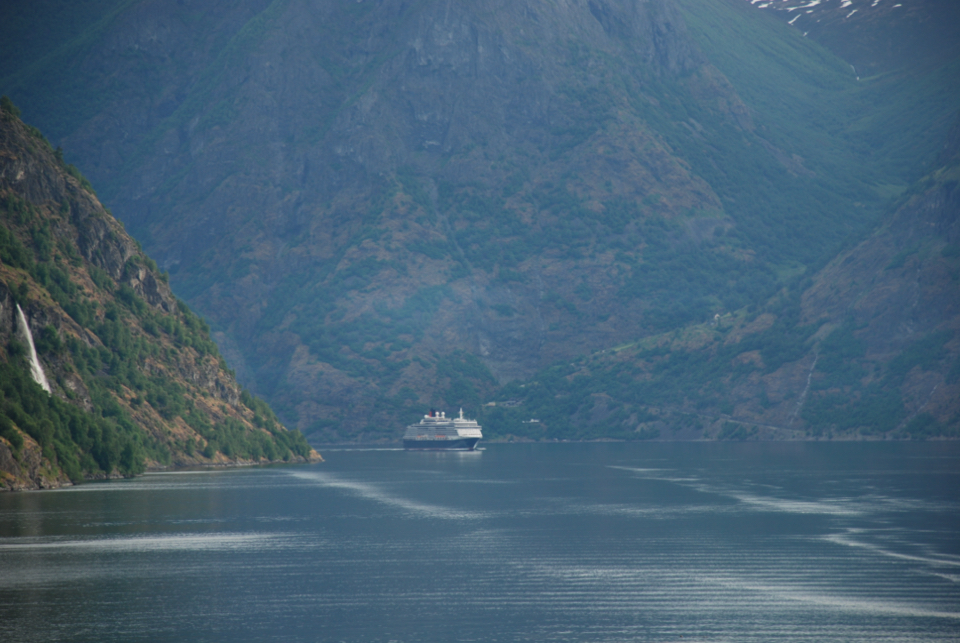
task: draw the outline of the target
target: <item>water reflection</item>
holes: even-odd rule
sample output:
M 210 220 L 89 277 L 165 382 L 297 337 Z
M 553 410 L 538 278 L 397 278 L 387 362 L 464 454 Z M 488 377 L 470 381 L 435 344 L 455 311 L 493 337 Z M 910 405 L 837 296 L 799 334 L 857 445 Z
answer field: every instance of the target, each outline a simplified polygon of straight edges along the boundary
M 503 640 L 560 641 L 811 641 L 956 640 L 960 625 L 960 501 L 955 467 L 958 445 L 714 444 L 567 445 L 487 445 L 486 452 L 325 451 L 326 463 L 284 467 L 162 473 L 59 491 L 0 495 L 0 640 L 414 641 Z

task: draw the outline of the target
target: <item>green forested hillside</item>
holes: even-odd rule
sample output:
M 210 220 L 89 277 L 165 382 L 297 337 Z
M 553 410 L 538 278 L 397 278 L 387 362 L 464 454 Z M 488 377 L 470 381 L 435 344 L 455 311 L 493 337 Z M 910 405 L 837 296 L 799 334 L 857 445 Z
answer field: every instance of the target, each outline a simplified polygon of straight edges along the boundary
M 599 0 L 558 4 L 545 0 L 453 2 L 248 0 L 215 10 L 203 3 L 165 4 L 130 2 L 89 6 L 99 16 L 43 56 L 25 53 L 0 84 L 91 179 L 171 279 L 172 287 L 211 321 L 214 337 L 244 382 L 270 402 L 285 421 L 321 440 L 389 439 L 427 406 L 451 405 L 478 414 L 484 402 L 520 395 L 511 387 L 616 346 L 667 352 L 656 363 L 695 374 L 630 391 L 631 405 L 686 409 L 685 388 L 709 386 L 712 365 L 683 369 L 688 340 L 721 316 L 731 333 L 747 324 L 769 372 L 791 363 L 801 373 L 810 340 L 821 328 L 801 317 L 799 299 L 823 268 L 864 239 L 913 183 L 929 172 L 960 103 L 957 60 L 948 56 L 913 67 L 860 78 L 844 59 L 743 0 Z M 779 383 L 784 416 L 766 421 L 801 435 L 822 420 L 785 410 L 805 391 L 806 374 Z M 600 420 L 586 428 L 578 410 L 563 431 L 554 419 L 550 435 L 604 435 Z M 706 415 L 734 403 L 722 386 L 694 402 Z M 599 374 L 581 390 L 613 397 L 618 377 Z M 644 422 L 627 413 L 610 435 L 632 435 Z M 748 378 L 742 384 L 759 400 L 758 383 Z
M 284 460 L 316 457 L 300 433 L 286 431 L 266 404 L 239 387 L 210 339 L 207 325 L 171 294 L 166 278 L 97 201 L 85 179 L 35 129 L 20 123 L 15 106 L 4 96 L 0 116 L 0 446 L 0 485 L 4 488 L 48 487 L 90 478 L 141 473 L 148 466 Z M 31 340 L 51 392 L 46 392 L 31 374 Z
M 796 281 L 763 305 L 717 317 L 714 321 L 643 339 L 541 371 L 531 380 L 507 385 L 480 415 L 491 436 L 510 439 L 592 439 L 604 437 L 627 439 L 919 439 L 960 437 L 960 251 L 960 125 L 959 120 L 937 160 L 935 170 L 910 187 L 876 229 L 811 277 Z

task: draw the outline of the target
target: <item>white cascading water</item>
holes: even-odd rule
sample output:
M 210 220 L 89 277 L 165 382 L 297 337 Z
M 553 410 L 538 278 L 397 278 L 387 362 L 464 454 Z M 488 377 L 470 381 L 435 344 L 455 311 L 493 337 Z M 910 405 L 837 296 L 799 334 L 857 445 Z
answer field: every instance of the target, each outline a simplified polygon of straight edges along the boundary
M 30 329 L 28 325 L 24 314 L 18 303 L 17 308 L 19 319 L 19 323 L 29 347 L 30 356 L 31 372 L 33 379 L 50 395 L 51 389 L 38 358 Z

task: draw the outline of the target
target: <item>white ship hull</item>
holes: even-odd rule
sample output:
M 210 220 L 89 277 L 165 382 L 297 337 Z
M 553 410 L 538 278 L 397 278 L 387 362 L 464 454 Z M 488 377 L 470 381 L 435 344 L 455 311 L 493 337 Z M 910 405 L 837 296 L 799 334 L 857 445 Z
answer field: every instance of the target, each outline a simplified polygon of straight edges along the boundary
M 482 438 L 481 428 L 475 420 L 465 419 L 461 409 L 459 418 L 446 418 L 444 413 L 439 413 L 432 411 L 417 424 L 409 425 L 403 437 L 403 445 L 406 450 L 474 450 L 477 444 Z
M 414 439 L 403 439 L 403 447 L 408 450 L 475 450 L 476 446 L 480 439 L 476 438 L 431 439 L 424 438 Z

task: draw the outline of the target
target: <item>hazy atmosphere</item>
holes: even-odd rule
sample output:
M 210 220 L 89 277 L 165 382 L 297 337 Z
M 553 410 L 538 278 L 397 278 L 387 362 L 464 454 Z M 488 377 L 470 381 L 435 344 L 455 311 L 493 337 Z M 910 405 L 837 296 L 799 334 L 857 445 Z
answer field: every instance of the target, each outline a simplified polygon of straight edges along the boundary
M 0 493 L 0 641 L 623 642 L 956 642 L 960 613 L 960 1 L 931 0 L 6 0 L 0 11 Z

